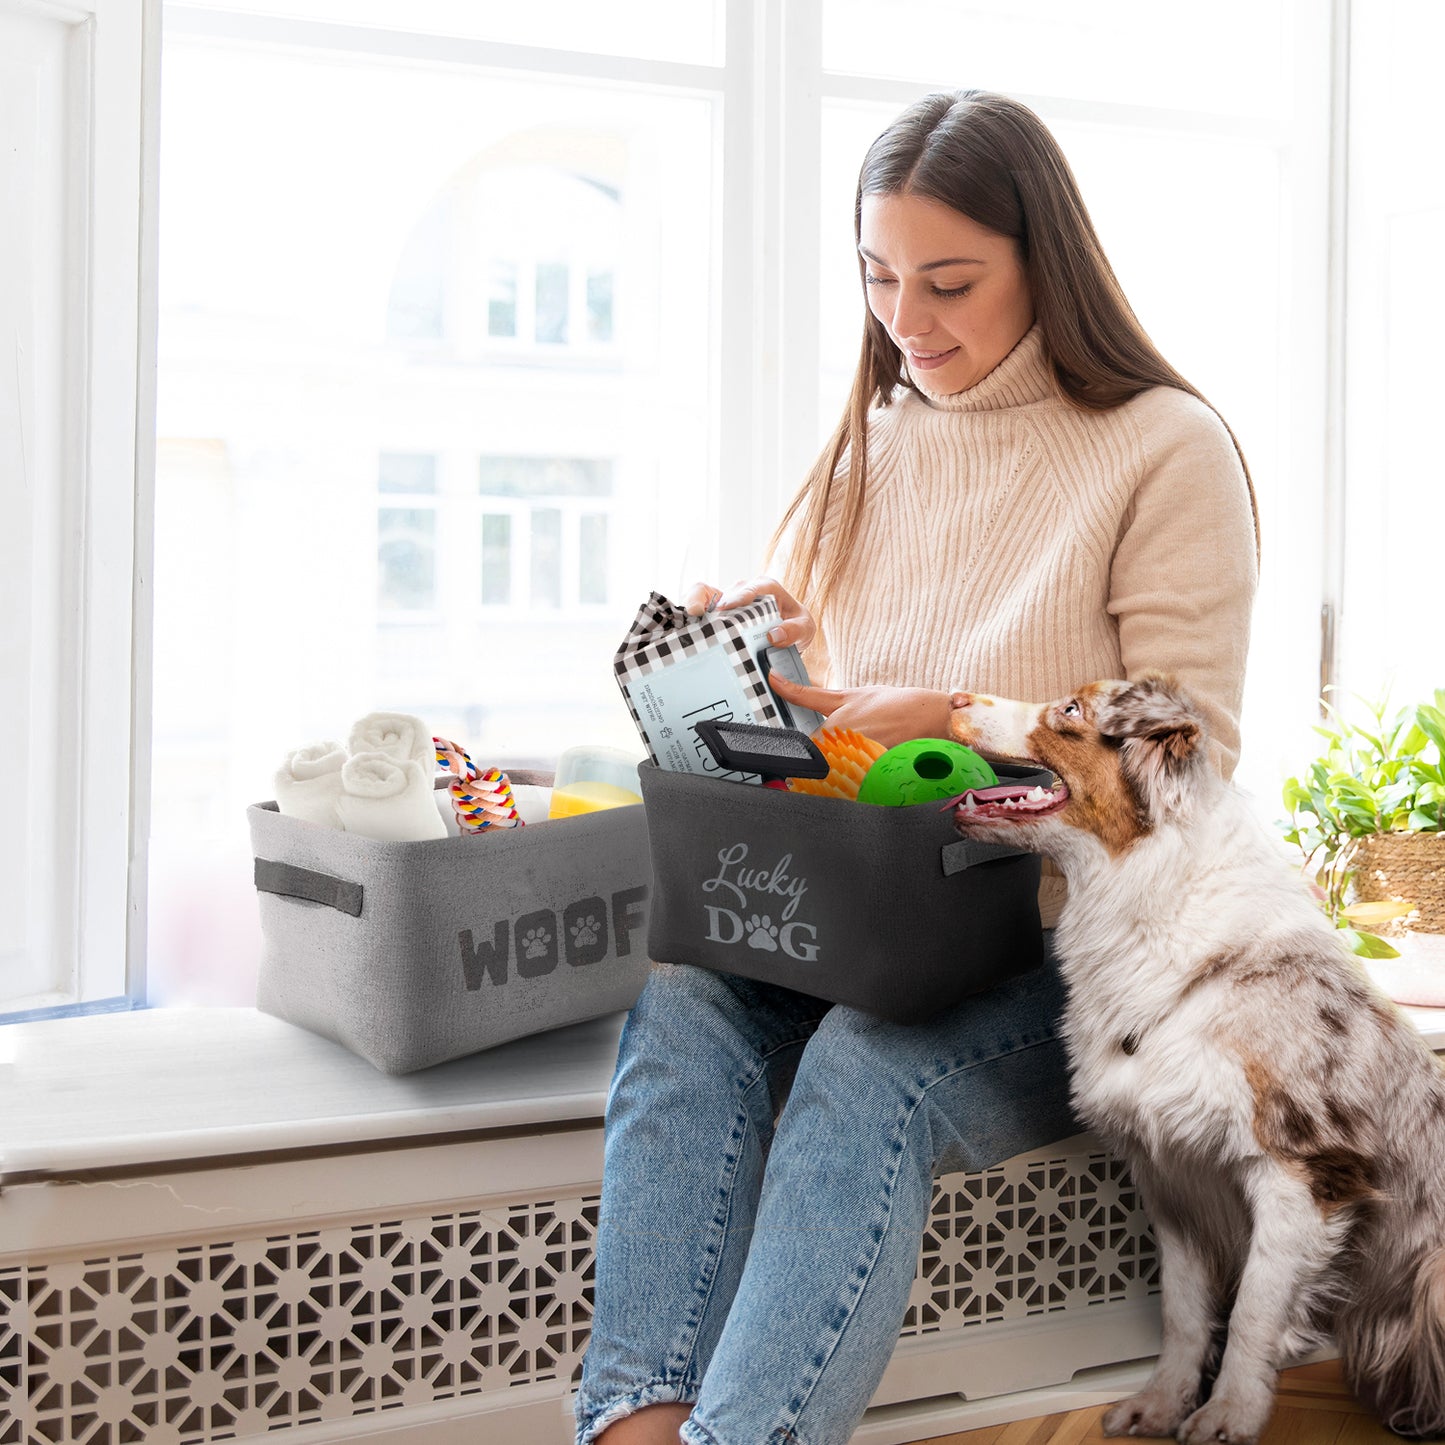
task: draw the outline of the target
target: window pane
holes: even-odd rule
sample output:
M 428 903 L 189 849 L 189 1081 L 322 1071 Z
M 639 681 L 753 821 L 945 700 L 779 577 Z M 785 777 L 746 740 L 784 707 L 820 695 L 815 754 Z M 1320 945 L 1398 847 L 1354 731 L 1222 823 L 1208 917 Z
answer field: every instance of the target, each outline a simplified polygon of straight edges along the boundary
M 484 605 L 509 605 L 511 601 L 512 574 L 511 553 L 512 519 L 507 515 L 488 514 L 482 517 L 482 578 L 481 599 Z
M 712 499 L 716 397 L 714 154 L 717 97 L 428 66 L 415 60 L 186 37 L 168 30 L 163 60 L 159 434 L 172 474 L 157 496 L 156 573 L 175 580 L 157 600 L 154 855 L 187 859 L 189 883 L 152 911 L 152 981 L 166 998 L 168 957 L 203 956 L 214 977 L 199 1001 L 244 1002 L 254 994 L 256 899 L 247 886 L 246 805 L 273 795 L 271 779 L 287 750 L 340 735 L 376 705 L 410 711 L 500 763 L 545 765 L 578 737 L 635 747 L 637 734 L 612 678 L 609 659 L 647 593 L 705 575 L 705 561 L 681 555 Z M 584 340 L 585 276 L 610 271 L 617 295 L 639 298 L 604 359 L 562 346 L 503 345 L 489 335 L 496 261 L 515 266 L 517 339 L 531 341 L 537 264 L 566 266 L 575 295 L 572 340 Z M 387 337 L 388 309 L 412 234 L 436 224 L 448 240 L 428 251 L 446 301 L 441 338 Z M 618 492 L 616 530 L 634 541 L 613 566 L 608 606 L 579 604 L 578 515 Z M 210 483 L 184 439 L 201 437 L 225 460 L 228 515 L 198 567 L 193 504 Z M 188 951 L 186 897 L 205 897 L 238 943 Z M 499 691 L 458 660 L 502 649 L 536 669 Z M 533 458 L 534 466 L 486 490 L 481 458 Z M 667 367 L 663 347 L 680 330 L 694 341 L 696 368 Z M 221 679 L 199 700 L 187 684 L 200 655 Z M 421 466 L 378 459 L 435 457 L 435 487 L 419 493 Z M 540 521 L 535 558 L 527 508 L 552 498 L 553 521 Z M 411 18 L 412 7 L 390 6 L 391 24 Z M 165 613 L 174 644 L 158 643 Z
M 569 270 L 564 263 L 541 263 L 536 268 L 535 303 L 536 307 L 535 338 L 539 343 L 564 343 L 568 340 Z
M 517 267 L 512 263 L 493 260 L 491 267 L 491 288 L 488 300 L 488 334 L 493 337 L 515 337 L 517 333 Z
M 613 336 L 613 278 L 611 272 L 592 272 L 587 276 L 588 340 L 600 343 L 612 342 Z
M 413 610 L 430 609 L 436 605 L 436 517 L 434 510 L 388 509 L 379 512 L 379 599 L 382 610 Z
M 1350 224 L 1347 249 L 1346 502 L 1343 524 L 1344 598 L 1339 620 L 1341 683 L 1369 699 L 1389 695 L 1392 709 L 1431 701 L 1435 689 L 1445 687 L 1445 625 L 1442 621 L 1440 543 L 1445 534 L 1445 500 L 1439 442 L 1440 338 L 1445 327 L 1445 298 L 1438 283 L 1441 233 L 1445 230 L 1445 180 L 1438 160 L 1445 145 L 1445 115 L 1440 107 L 1438 65 L 1445 38 L 1445 11 L 1437 4 L 1415 3 L 1354 8 L 1351 27 L 1349 174 Z M 1347 698 L 1335 697 L 1350 717 L 1361 718 Z
M 607 553 L 608 519 L 607 514 L 586 514 L 580 520 L 579 601 L 585 604 L 598 604 L 607 602 L 608 557 Z
M 531 517 L 531 601 L 534 606 L 546 608 L 559 608 L 562 600 L 562 513 L 558 509 L 538 508 L 533 510 Z
M 884 11 L 872 0 L 823 0 L 825 70 L 915 80 L 937 89 L 980 88 L 1020 95 L 1046 96 L 1240 116 L 1284 118 L 1294 107 L 1292 54 L 1286 43 L 1285 0 L 1216 0 L 1208 6 L 1160 3 L 1156 0 L 1109 0 L 1109 4 L 1082 4 L 1077 0 L 1030 0 L 1029 4 L 960 5 L 928 0 L 891 0 Z
M 379 460 L 379 491 L 390 493 L 435 493 L 437 484 L 437 458 L 433 455 L 425 455 L 383 452 Z

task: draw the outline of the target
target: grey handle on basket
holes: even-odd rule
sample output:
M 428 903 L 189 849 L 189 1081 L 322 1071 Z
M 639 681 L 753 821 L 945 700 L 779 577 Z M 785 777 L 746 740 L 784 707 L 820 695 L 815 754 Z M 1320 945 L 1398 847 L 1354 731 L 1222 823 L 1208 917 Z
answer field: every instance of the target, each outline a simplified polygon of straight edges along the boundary
M 1017 856 L 1027 856 L 1029 850 L 997 844 L 982 843 L 969 839 L 960 839 L 943 846 L 941 850 L 941 860 L 943 875 L 947 878 L 974 865 Z
M 354 917 L 362 915 L 363 885 L 290 864 L 259 858 L 254 859 L 254 879 L 257 890 L 325 905 Z

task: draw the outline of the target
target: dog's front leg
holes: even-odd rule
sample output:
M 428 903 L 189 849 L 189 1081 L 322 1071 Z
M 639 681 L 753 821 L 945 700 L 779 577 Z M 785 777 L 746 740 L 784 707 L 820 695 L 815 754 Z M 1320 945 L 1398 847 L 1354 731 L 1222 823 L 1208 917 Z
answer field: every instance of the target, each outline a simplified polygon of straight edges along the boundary
M 1157 1208 L 1149 1212 L 1160 1257 L 1162 1289 L 1162 1343 L 1156 1366 L 1143 1392 L 1112 1407 L 1102 1418 L 1103 1434 L 1111 1436 L 1171 1437 L 1198 1405 L 1203 1371 L 1212 1341 L 1219 1304 L 1203 1250 L 1174 1217 Z
M 1273 1407 L 1282 1342 L 1292 1338 L 1310 1293 L 1333 1253 L 1332 1235 L 1303 1178 L 1267 1156 L 1253 1162 L 1243 1180 L 1251 1211 L 1251 1235 L 1245 1265 L 1231 1314 L 1222 1366 L 1208 1401 L 1183 1422 L 1177 1436 L 1186 1445 L 1227 1442 L 1231 1445 L 1253 1445 L 1266 1425 Z

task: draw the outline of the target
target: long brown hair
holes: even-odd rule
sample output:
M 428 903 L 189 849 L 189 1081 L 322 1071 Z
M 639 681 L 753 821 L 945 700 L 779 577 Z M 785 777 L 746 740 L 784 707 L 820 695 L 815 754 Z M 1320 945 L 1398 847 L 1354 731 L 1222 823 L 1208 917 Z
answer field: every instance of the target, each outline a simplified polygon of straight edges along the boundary
M 980 90 L 929 94 L 909 108 L 872 143 L 861 167 L 855 203 L 855 241 L 860 239 L 863 196 L 911 194 L 941 202 L 990 230 L 1013 239 L 1019 248 L 1045 352 L 1064 398 L 1083 410 L 1116 408 L 1151 386 L 1171 386 L 1209 402 L 1163 358 L 1136 318 L 1102 249 L 1070 167 L 1052 134 L 1033 111 L 1008 97 Z M 868 412 L 873 405 L 890 405 L 899 386 L 916 391 L 899 350 L 866 303 L 865 262 L 858 258 L 865 299 L 862 351 L 844 414 L 769 542 L 769 556 L 801 508 L 803 514 L 789 563 L 787 585 L 800 597 L 811 585 L 810 610 L 820 617 L 861 525 L 868 487 Z M 825 520 L 836 501 L 839 521 L 815 581 Z M 1258 510 L 1243 453 L 1230 430 L 1249 488 L 1258 545 Z M 847 471 L 837 475 L 845 452 Z

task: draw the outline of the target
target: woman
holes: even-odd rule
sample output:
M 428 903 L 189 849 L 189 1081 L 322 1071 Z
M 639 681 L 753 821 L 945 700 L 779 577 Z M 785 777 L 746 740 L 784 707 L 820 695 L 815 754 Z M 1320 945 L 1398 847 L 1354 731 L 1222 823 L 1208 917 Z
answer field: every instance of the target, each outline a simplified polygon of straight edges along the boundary
M 778 692 L 886 745 L 946 733 L 947 697 L 953 688 L 1045 700 L 1088 680 L 1172 671 L 1207 712 L 1217 766 L 1233 769 L 1256 560 L 1256 526 L 1248 475 L 1228 427 L 1154 349 L 1121 294 L 1057 144 L 1033 112 L 1001 96 L 965 91 L 919 101 L 871 146 L 861 171 L 855 223 L 868 310 L 862 354 L 846 415 L 774 535 L 774 577 L 690 592 L 689 610 L 734 606 L 771 592 L 783 615 L 772 641 L 802 645 L 814 687 L 773 679 Z M 909 1028 L 757 982 L 660 963 L 627 1023 L 609 1104 L 593 1330 L 577 1405 L 579 1445 L 686 1441 L 693 1445 L 846 1442 L 879 1382 L 903 1321 L 936 1173 L 977 1169 L 1074 1132 L 1058 1024 L 1062 992 L 1052 964 Z M 1048 875 L 1041 900 L 1046 928 L 1056 919 L 1064 883 Z

